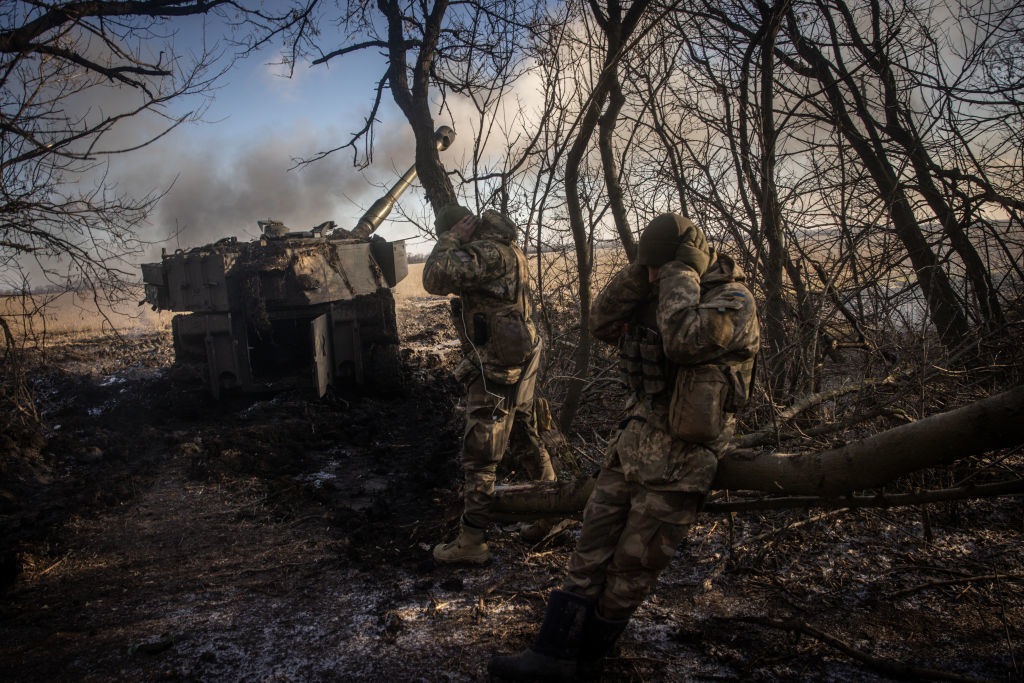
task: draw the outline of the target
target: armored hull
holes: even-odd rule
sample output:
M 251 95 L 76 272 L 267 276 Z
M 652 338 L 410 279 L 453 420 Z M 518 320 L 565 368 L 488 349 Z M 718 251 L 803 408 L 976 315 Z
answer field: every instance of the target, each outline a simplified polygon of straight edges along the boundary
M 210 391 L 218 397 L 223 390 L 258 391 L 308 385 L 322 396 L 330 385 L 355 384 L 388 391 L 399 385 L 401 374 L 394 300 L 390 289 L 408 273 L 404 243 L 373 239 L 334 239 L 324 236 L 285 237 L 244 243 L 228 241 L 164 255 L 161 262 L 142 266 L 147 302 L 162 310 L 189 312 L 171 320 L 177 360 L 206 362 Z
M 333 385 L 360 385 L 376 391 L 392 391 L 400 385 L 402 375 L 394 300 L 391 289 L 408 274 L 404 241 L 390 242 L 372 234 L 416 175 L 414 166 L 348 231 L 329 221 L 308 231 L 291 232 L 277 221 L 261 221 L 262 238 L 244 244 L 230 237 L 209 245 L 163 254 L 160 262 L 142 265 L 145 301 L 157 309 L 183 313 L 172 320 L 175 355 L 178 361 L 205 363 L 211 393 L 219 397 L 225 390 L 262 391 L 309 385 L 320 397 Z M 455 137 L 450 128 L 442 127 L 435 135 L 439 149 L 446 149 Z

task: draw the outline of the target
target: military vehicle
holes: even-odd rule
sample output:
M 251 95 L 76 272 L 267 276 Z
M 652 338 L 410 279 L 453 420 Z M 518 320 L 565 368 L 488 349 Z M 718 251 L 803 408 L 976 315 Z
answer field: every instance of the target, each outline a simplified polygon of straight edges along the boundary
M 322 397 L 330 386 L 360 385 L 375 391 L 391 391 L 401 385 L 401 365 L 394 300 L 391 289 L 409 273 L 404 241 L 390 242 L 373 234 L 417 175 L 415 163 L 385 195 L 377 200 L 350 231 L 328 221 L 305 231 L 294 232 L 277 220 L 258 221 L 262 236 L 245 244 L 231 236 L 208 245 L 162 254 L 161 262 L 142 264 L 145 299 L 154 309 L 182 312 L 171 320 L 176 361 L 205 363 L 210 391 L 216 397 L 229 390 L 253 392 L 310 386 Z M 434 132 L 439 151 L 449 148 L 455 131 L 445 126 Z

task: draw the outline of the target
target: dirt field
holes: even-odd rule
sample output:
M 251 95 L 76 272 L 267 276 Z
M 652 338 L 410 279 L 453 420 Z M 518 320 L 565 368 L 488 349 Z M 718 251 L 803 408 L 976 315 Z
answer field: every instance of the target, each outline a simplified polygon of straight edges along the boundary
M 4 680 L 380 680 L 465 681 L 485 679 L 487 658 L 528 645 L 542 614 L 546 594 L 560 583 L 576 529 L 533 547 L 520 543 L 515 525 L 499 526 L 491 533 L 497 561 L 484 568 L 435 567 L 429 548 L 456 528 L 459 506 L 460 391 L 449 373 L 457 354 L 443 299 L 424 296 L 416 267 L 397 292 L 406 384 L 404 394 L 388 399 L 339 393 L 317 402 L 299 393 L 212 401 L 196 371 L 174 366 L 168 332 L 161 325 L 116 339 L 90 334 L 57 341 L 34 379 L 50 431 L 45 440 L 27 444 L 0 437 L 8 465 L 0 484 L 0 579 L 0 677 Z M 1024 659 L 1024 507 L 1018 497 L 927 508 L 702 516 L 652 597 L 640 608 L 609 665 L 607 680 L 887 680 L 892 679 L 1021 680 Z M 1019 453 L 1005 463 L 1020 469 Z M 605 438 L 612 425 L 597 425 Z

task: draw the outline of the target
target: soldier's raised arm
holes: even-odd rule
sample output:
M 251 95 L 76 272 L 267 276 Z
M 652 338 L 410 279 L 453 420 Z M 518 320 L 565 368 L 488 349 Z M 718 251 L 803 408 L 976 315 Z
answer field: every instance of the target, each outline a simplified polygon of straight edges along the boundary
M 700 272 L 693 265 L 678 261 L 670 261 L 662 266 L 659 273 L 660 295 L 657 311 L 658 324 L 662 334 L 665 354 L 672 361 L 682 364 L 698 364 L 716 360 L 726 355 L 752 357 L 757 351 L 759 339 L 755 302 L 752 295 L 743 283 L 744 275 L 730 258 L 712 251 L 712 262 L 704 266 L 708 269 Z M 701 297 L 702 278 L 708 284 L 718 285 L 709 296 Z
M 602 290 L 594 302 L 591 312 L 592 333 L 594 337 L 611 344 L 617 344 L 625 324 L 633 320 L 637 308 L 647 300 L 651 291 L 646 268 L 636 263 L 631 263 L 620 270 Z
M 472 231 L 454 228 L 465 219 L 472 217 L 472 213 L 464 207 L 452 203 L 438 211 L 435 221 L 438 239 L 424 266 L 423 275 L 424 289 L 431 294 L 440 295 L 456 293 L 461 289 L 492 279 L 507 268 L 505 255 L 494 243 L 484 240 L 472 241 Z

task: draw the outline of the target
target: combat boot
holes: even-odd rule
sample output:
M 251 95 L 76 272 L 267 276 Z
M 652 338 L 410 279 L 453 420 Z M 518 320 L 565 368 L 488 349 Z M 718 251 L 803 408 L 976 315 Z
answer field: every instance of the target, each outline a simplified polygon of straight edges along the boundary
M 441 563 L 459 563 L 484 564 L 492 560 L 492 555 L 484 538 L 484 530 L 460 522 L 460 534 L 452 541 L 435 546 L 433 550 L 434 559 Z
M 610 652 L 628 624 L 629 619 L 613 620 L 603 618 L 595 607 L 590 619 L 584 624 L 582 639 L 578 656 L 577 681 L 600 681 L 604 668 L 605 658 Z
M 533 647 L 515 655 L 493 657 L 488 664 L 488 670 L 491 676 L 499 680 L 516 681 L 574 681 L 577 673 L 577 658 L 579 654 L 584 628 L 593 610 L 593 601 L 566 591 L 554 590 L 549 597 L 545 617 Z

